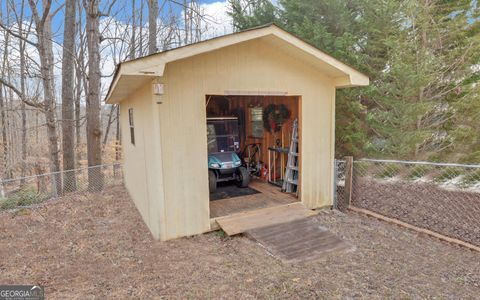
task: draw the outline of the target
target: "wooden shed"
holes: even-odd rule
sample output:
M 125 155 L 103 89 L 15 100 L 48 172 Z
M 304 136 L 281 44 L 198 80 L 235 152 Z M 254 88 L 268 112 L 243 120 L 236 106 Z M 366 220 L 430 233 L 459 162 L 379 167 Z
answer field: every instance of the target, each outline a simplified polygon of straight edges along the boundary
M 163 240 L 203 233 L 211 230 L 216 218 L 246 210 L 298 201 L 309 210 L 333 205 L 335 122 L 335 92 L 337 88 L 369 85 L 368 77 L 273 24 L 224 36 L 125 62 L 118 65 L 106 99 L 107 104 L 120 104 L 125 184 L 130 195 L 154 237 Z M 240 148 L 256 143 L 260 146 L 260 159 L 263 163 L 262 174 L 250 182 L 255 194 L 221 200 L 210 201 L 208 172 L 207 117 L 232 117 L 239 119 Z M 297 192 L 292 194 L 281 193 L 281 188 L 268 183 L 283 176 L 286 158 L 280 153 L 273 158 L 272 149 L 289 147 L 295 118 L 298 122 L 298 165 Z M 281 130 L 270 128 L 265 118 L 267 113 L 282 109 L 288 112 L 282 121 Z

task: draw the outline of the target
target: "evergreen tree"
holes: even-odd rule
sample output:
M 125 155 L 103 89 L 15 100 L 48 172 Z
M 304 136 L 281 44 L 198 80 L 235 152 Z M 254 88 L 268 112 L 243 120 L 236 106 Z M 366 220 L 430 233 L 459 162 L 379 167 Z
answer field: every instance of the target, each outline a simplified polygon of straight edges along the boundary
M 336 140 L 337 156 L 347 155 L 414 159 L 480 161 L 479 117 L 480 61 L 479 13 L 475 3 L 468 0 L 453 1 L 441 0 L 371 0 L 359 1 L 337 0 L 280 0 L 281 9 L 277 11 L 267 0 L 243 2 L 232 0 L 232 16 L 237 29 L 244 29 L 274 20 L 281 26 L 324 51 L 369 75 L 372 83 L 369 87 L 337 91 Z
M 278 9 L 268 0 L 229 0 L 230 11 L 227 12 L 233 18 L 233 25 L 235 30 L 239 31 L 258 26 L 270 23 L 276 22 L 278 18 Z
M 456 100 L 452 105 L 456 113 L 452 119 L 453 129 L 451 134 L 455 142 L 451 150 L 452 153 L 457 156 L 451 159 L 466 163 L 480 163 L 480 65 L 480 9 L 472 4 L 472 7 L 465 12 L 466 21 L 468 25 L 461 29 L 465 36 L 463 42 L 470 49 L 464 56 L 466 60 L 465 65 L 465 74 L 456 91 Z
M 375 148 L 371 138 L 375 133 L 367 124 L 370 116 L 368 108 L 375 106 L 376 101 L 373 95 L 377 94 L 378 87 L 382 83 L 377 79 L 387 65 L 388 53 L 392 50 L 385 40 L 398 32 L 399 25 L 398 16 L 399 5 L 397 1 L 370 0 L 355 2 L 344 0 L 325 0 L 321 1 L 311 0 L 304 1 L 296 0 L 282 0 L 283 11 L 282 16 L 286 29 L 308 41 L 324 51 L 369 75 L 372 84 L 366 88 L 338 90 L 336 100 L 336 156 L 348 155 L 361 156 L 369 155 Z
M 459 160 L 454 155 L 459 136 L 455 134 L 463 116 L 456 106 L 461 105 L 463 101 L 472 102 L 472 84 L 463 84 L 472 79 L 472 68 L 479 44 L 469 37 L 470 27 L 466 13 L 470 7 L 470 1 L 426 1 L 405 1 L 400 8 L 401 27 L 397 34 L 384 41 L 392 47 L 388 57 L 387 69 L 381 72 L 377 93 L 373 96 L 378 104 L 369 111 L 369 126 L 377 134 L 373 136 L 384 142 L 376 145 L 378 154 L 388 157 L 434 160 Z

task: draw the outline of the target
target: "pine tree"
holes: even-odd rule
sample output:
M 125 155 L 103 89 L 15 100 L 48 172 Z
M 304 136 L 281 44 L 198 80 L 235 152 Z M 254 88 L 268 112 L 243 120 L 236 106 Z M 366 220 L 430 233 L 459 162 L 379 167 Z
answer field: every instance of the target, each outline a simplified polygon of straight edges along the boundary
M 324 51 L 369 75 L 371 82 L 369 87 L 337 91 L 336 138 L 337 156 L 349 155 L 394 158 L 479 161 L 480 157 L 478 132 L 480 69 L 479 26 L 480 20 L 475 3 L 468 0 L 453 1 L 425 0 L 411 0 L 407 1 L 383 0 L 350 1 L 346 0 L 280 0 L 280 9 L 273 16 L 268 14 L 268 1 L 249 1 L 231 0 L 232 16 L 237 29 L 244 29 L 258 25 L 269 17 L 281 26 Z
M 472 95 L 470 88 L 463 84 L 467 78 L 471 78 L 472 59 L 478 46 L 468 35 L 469 29 L 468 18 L 465 13 L 470 8 L 470 1 L 424 1 L 405 1 L 400 9 L 401 31 L 384 41 L 391 46 L 387 68 L 381 73 L 379 89 L 374 97 L 378 104 L 370 110 L 369 125 L 377 134 L 373 136 L 384 142 L 377 144 L 377 153 L 387 157 L 393 157 L 435 160 L 458 160 L 453 153 L 458 142 L 454 134 L 462 117 L 462 113 L 456 108 L 463 95 L 470 103 Z
M 390 1 L 372 0 L 357 2 L 345 1 L 315 1 L 283 0 L 281 3 L 283 8 L 282 17 L 286 29 L 308 41 L 324 51 L 369 75 L 372 84 L 366 88 L 338 90 L 336 100 L 336 156 L 350 155 L 361 156 L 372 154 L 376 149 L 374 141 L 370 138 L 375 135 L 374 130 L 367 125 L 370 118 L 369 108 L 376 106 L 376 100 L 373 96 L 378 94 L 377 90 L 382 83 L 378 80 L 387 65 L 389 52 L 393 49 L 385 41 L 399 31 L 398 11 L 399 7 L 398 1 Z
M 274 23 L 278 21 L 278 9 L 268 0 L 229 0 L 230 8 L 228 14 L 232 17 L 233 21 L 233 25 L 235 30 L 239 31 L 269 23 Z

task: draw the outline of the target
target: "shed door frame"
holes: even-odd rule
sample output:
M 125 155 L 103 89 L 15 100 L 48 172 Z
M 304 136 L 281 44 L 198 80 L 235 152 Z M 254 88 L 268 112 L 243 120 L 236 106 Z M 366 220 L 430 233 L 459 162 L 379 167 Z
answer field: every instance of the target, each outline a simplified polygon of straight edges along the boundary
M 297 200 L 303 203 L 301 195 L 302 165 L 303 158 L 302 151 L 302 96 L 297 94 L 287 94 L 289 93 L 281 94 L 275 94 L 251 93 L 247 93 L 243 94 L 240 92 L 238 93 L 207 93 L 204 95 L 205 105 L 205 113 L 203 122 L 206 124 L 207 120 L 207 115 L 206 110 L 209 96 L 242 97 L 250 97 L 248 96 L 257 97 L 295 97 L 297 102 L 298 110 L 298 132 L 299 140 L 298 144 L 299 158 L 299 170 L 298 187 L 297 185 L 298 193 Z M 207 145 L 204 146 L 207 147 Z

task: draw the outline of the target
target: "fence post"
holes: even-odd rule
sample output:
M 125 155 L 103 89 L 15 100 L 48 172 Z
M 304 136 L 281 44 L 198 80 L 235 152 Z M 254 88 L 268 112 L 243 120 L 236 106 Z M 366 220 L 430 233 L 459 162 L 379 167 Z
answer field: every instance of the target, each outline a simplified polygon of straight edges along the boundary
M 345 165 L 345 190 L 344 188 L 345 194 L 346 208 L 350 207 L 352 196 L 353 176 L 353 157 L 351 156 L 346 156 L 345 159 L 346 164 Z

